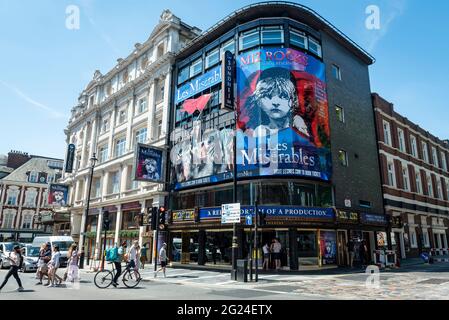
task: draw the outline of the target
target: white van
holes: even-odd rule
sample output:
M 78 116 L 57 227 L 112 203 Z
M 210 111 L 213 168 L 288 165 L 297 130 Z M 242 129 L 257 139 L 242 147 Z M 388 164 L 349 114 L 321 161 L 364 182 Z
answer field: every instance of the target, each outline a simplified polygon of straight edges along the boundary
M 40 248 L 43 243 L 50 243 L 52 250 L 54 245 L 58 246 L 61 254 L 60 263 L 60 267 L 66 267 L 68 258 L 67 256 L 70 246 L 75 242 L 73 238 L 70 236 L 38 236 L 34 238 L 32 245 L 34 247 L 38 247 Z

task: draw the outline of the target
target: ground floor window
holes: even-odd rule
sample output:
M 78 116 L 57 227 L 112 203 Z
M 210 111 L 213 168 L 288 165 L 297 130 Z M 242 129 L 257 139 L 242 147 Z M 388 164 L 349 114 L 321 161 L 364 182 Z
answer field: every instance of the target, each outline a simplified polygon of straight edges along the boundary
M 206 264 L 216 265 L 219 264 L 225 264 L 230 265 L 232 262 L 232 232 L 230 231 L 222 232 L 206 231 L 206 243 L 205 247 L 206 253 Z

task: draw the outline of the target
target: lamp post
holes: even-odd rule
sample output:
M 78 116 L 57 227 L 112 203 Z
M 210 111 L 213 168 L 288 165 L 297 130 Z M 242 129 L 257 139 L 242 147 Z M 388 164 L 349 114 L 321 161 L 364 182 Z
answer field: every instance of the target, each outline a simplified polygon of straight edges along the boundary
M 92 183 L 94 170 L 95 165 L 98 160 L 95 153 L 93 153 L 93 155 L 91 159 L 90 158 L 91 169 L 90 167 L 89 185 L 87 199 L 85 211 L 84 216 L 83 237 L 83 241 L 81 249 L 80 262 L 79 268 L 82 269 L 84 268 L 85 248 L 86 241 L 87 223 L 88 216 L 90 203 L 90 199 Z

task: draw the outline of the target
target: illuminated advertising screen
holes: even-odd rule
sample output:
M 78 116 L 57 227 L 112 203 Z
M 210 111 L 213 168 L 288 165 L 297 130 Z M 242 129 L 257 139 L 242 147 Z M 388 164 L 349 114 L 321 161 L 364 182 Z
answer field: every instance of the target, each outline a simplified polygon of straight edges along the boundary
M 263 176 L 287 176 L 313 178 L 328 181 L 331 177 L 331 163 L 330 138 L 324 64 L 313 57 L 295 50 L 285 48 L 277 49 L 260 49 L 238 55 L 236 63 L 237 127 L 237 173 L 239 179 Z M 175 190 L 230 180 L 233 176 L 233 144 L 234 130 L 229 126 L 219 128 L 207 122 L 207 106 L 210 100 L 210 94 L 204 94 L 198 98 L 182 100 L 181 110 L 193 116 L 192 126 L 188 129 L 177 127 L 171 136 L 172 147 L 170 152 L 172 183 Z
M 181 129 L 175 130 L 174 135 L 175 142 L 170 152 L 170 158 L 172 166 L 172 178 L 174 181 L 174 189 L 179 189 L 228 180 L 232 178 L 233 146 L 233 130 L 226 128 L 219 130 L 210 128 L 203 131 L 201 121 L 195 119 L 192 129 L 188 131 Z
M 325 79 L 325 65 L 314 57 L 289 48 L 260 49 L 241 54 L 237 59 L 237 98 L 238 112 L 237 151 L 238 177 L 270 176 L 300 176 L 320 179 L 327 181 L 331 179 L 331 159 L 328 108 Z

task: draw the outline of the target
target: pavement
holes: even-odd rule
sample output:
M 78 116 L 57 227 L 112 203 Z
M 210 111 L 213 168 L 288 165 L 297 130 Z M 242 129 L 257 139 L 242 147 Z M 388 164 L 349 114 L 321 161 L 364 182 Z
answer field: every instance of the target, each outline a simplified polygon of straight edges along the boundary
M 85 269 L 81 271 L 81 281 L 76 287 L 66 283 L 59 287 L 49 288 L 35 285 L 36 281 L 32 273 L 20 274 L 26 292 L 16 292 L 17 285 L 12 277 L 0 294 L 0 300 L 57 299 L 68 299 L 72 300 L 85 299 L 97 300 L 104 299 L 121 299 L 206 300 L 308 300 L 312 299 L 325 300 L 395 300 L 404 299 L 445 300 L 449 295 L 449 263 L 421 264 L 404 264 L 398 269 L 382 270 L 378 273 L 372 273 L 363 269 L 331 269 L 318 272 L 299 274 L 280 273 L 260 274 L 258 282 L 250 282 L 244 283 L 231 280 L 229 272 L 224 272 L 205 270 L 194 270 L 183 268 L 167 268 L 167 275 L 165 279 L 161 273 L 154 279 L 153 265 L 148 265 L 140 271 L 143 281 L 134 289 L 127 289 L 122 285 L 117 288 L 98 289 L 93 282 L 95 273 Z M 0 270 L 0 281 L 6 274 L 7 270 Z M 62 275 L 65 270 L 59 270 L 58 274 Z

